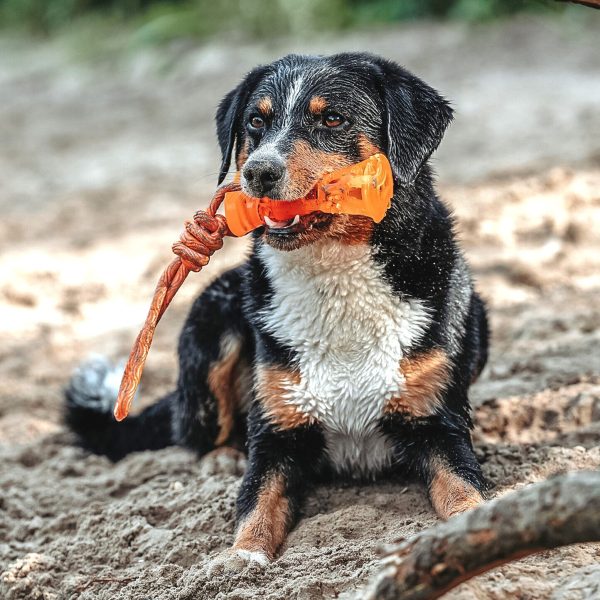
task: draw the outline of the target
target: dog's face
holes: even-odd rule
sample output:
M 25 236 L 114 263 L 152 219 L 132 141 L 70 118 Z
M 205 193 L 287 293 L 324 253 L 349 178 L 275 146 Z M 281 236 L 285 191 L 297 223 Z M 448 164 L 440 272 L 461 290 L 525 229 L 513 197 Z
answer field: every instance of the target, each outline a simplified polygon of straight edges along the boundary
M 385 152 L 390 160 L 398 184 L 412 184 L 422 165 L 437 146 L 451 117 L 451 111 L 447 104 L 434 90 L 395 64 L 366 54 L 342 54 L 329 57 L 289 56 L 251 72 L 240 85 L 224 98 L 217 114 L 217 129 L 223 157 L 220 182 L 227 173 L 235 145 L 235 160 L 243 191 L 250 196 L 293 200 L 309 196 L 320 178 L 327 173 L 367 158 L 376 152 Z M 361 243 L 369 240 L 374 223 L 366 217 L 326 214 L 317 212 L 283 222 L 267 221 L 263 234 L 267 243 L 281 250 L 292 250 L 328 237 L 347 243 Z

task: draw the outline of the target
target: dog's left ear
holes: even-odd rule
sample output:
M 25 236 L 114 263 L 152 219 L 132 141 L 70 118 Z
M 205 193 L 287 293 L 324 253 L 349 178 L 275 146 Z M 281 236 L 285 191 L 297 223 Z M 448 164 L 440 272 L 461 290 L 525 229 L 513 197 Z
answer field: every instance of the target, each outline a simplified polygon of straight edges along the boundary
M 217 136 L 222 155 L 222 161 L 219 174 L 218 184 L 220 185 L 227 175 L 235 146 L 238 144 L 241 133 L 241 121 L 246 104 L 250 95 L 268 70 L 269 66 L 259 66 L 248 73 L 239 85 L 227 94 L 221 101 L 218 107 L 216 115 Z
M 381 69 L 381 91 L 386 111 L 384 126 L 387 139 L 387 154 L 395 174 L 401 183 L 408 184 L 414 182 L 421 168 L 440 143 L 445 131 L 452 119 L 453 112 L 448 102 L 437 92 L 421 80 L 393 62 L 377 58 L 374 63 Z

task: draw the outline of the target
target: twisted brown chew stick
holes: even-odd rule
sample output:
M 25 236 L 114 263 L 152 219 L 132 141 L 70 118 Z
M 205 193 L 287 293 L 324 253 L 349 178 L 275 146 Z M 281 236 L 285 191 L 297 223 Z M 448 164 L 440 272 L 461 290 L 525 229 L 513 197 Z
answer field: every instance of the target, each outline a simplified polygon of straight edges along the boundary
M 185 223 L 185 231 L 173 246 L 173 252 L 179 256 L 164 271 L 158 282 L 145 323 L 137 337 L 126 365 L 114 411 L 115 418 L 120 421 L 127 417 L 130 408 L 140 380 L 157 324 L 190 271 L 199 272 L 209 261 L 211 255 L 223 246 L 223 239 L 229 232 L 225 217 L 217 213 L 226 192 L 239 190 L 239 184 L 235 182 L 221 187 L 217 190 L 206 211 L 197 211 L 193 220 Z

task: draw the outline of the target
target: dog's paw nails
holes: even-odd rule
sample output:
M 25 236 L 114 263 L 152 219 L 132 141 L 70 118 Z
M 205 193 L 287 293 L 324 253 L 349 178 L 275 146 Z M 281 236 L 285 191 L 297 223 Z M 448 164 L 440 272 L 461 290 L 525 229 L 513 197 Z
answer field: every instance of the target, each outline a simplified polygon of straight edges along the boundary
M 232 549 L 222 553 L 210 561 L 207 570 L 209 577 L 229 573 L 240 572 L 246 568 L 254 566 L 265 567 L 270 564 L 270 560 L 263 552 L 243 550 L 239 549 L 234 550 Z
M 253 564 L 254 563 L 259 565 L 265 567 L 269 565 L 271 561 L 263 552 L 257 551 L 251 551 L 239 549 L 234 551 L 237 557 L 245 561 L 249 564 Z

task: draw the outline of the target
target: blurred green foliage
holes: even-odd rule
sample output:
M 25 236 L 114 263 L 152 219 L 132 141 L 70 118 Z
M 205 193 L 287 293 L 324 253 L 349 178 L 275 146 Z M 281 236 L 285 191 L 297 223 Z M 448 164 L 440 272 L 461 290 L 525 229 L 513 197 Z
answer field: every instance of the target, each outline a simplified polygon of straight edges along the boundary
M 49 35 L 67 27 L 79 19 L 93 15 L 117 22 L 131 24 L 134 28 L 136 41 L 144 43 L 158 43 L 183 38 L 202 38 L 218 33 L 239 31 L 250 37 L 297 34 L 307 31 L 341 29 L 354 26 L 423 18 L 485 20 L 527 10 L 557 10 L 558 3 L 548 0 L 170 0 L 0 0 L 0 27 L 25 29 L 34 34 Z

